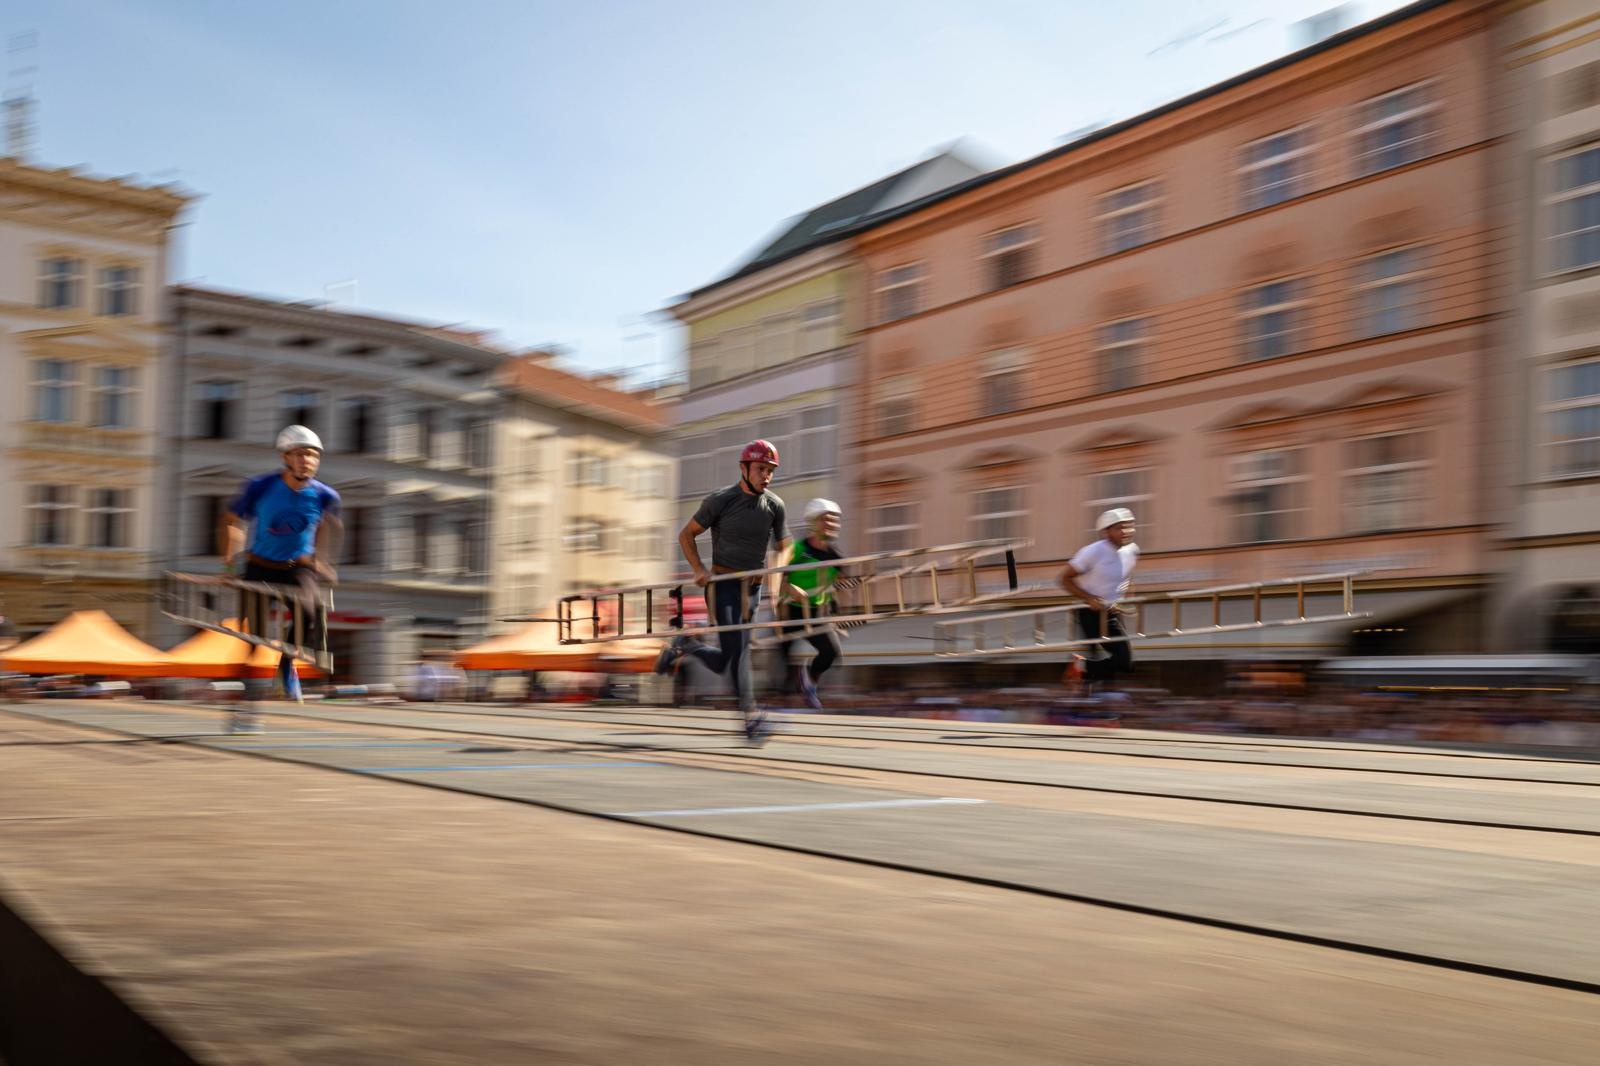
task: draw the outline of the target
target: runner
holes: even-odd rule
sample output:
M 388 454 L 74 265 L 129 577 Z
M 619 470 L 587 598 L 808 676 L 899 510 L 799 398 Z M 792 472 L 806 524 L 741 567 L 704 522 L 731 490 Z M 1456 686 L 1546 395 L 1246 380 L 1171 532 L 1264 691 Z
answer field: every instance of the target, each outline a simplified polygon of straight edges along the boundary
M 1133 541 L 1136 517 L 1128 508 L 1113 508 L 1101 514 L 1097 523 L 1101 537 L 1080 549 L 1069 562 L 1060 579 L 1062 588 L 1086 604 L 1075 613 L 1078 625 L 1085 639 L 1126 636 L 1117 603 L 1131 588 L 1131 575 L 1139 556 L 1139 547 Z M 1122 639 L 1095 646 L 1095 654 L 1087 658 L 1075 655 L 1064 679 L 1071 683 L 1081 665 L 1083 679 L 1090 684 L 1108 682 L 1131 668 L 1132 658 L 1130 641 Z M 1102 617 L 1106 628 L 1102 633 Z
M 277 435 L 276 448 L 283 460 L 283 470 L 250 478 L 222 516 L 221 547 L 224 568 L 243 580 L 299 587 L 315 608 L 307 613 L 300 641 L 306 647 L 326 648 L 326 612 L 317 593 L 317 582 L 333 585 L 337 579 L 332 562 L 336 557 L 342 528 L 339 493 L 316 479 L 324 446 L 315 431 L 294 424 Z M 270 614 L 276 601 L 262 593 L 240 590 L 240 624 L 248 633 L 268 635 Z M 286 697 L 300 701 L 300 687 L 293 656 L 284 651 L 279 662 L 279 675 Z M 233 724 L 246 728 L 254 726 L 253 714 L 247 710 Z
M 713 625 L 730 626 L 752 621 L 763 582 L 774 603 L 778 578 L 711 582 L 712 573 L 724 574 L 776 566 L 768 548 L 775 543 L 778 559 L 786 556 L 789 548 L 784 501 L 768 488 L 780 461 L 776 448 L 766 440 L 754 440 L 744 448 L 739 459 L 740 479 L 736 484 L 709 494 L 680 532 L 678 542 L 697 584 L 705 588 L 709 620 Z M 717 649 L 687 638 L 676 639 L 664 650 L 656 666 L 659 673 L 675 673 L 691 654 L 715 674 L 729 674 L 743 719 L 746 737 L 755 744 L 764 740 L 769 728 L 766 717 L 756 706 L 751 675 L 749 648 L 751 629 L 719 632 Z M 699 553 L 695 539 L 708 529 L 712 535 L 712 569 L 708 572 Z
M 816 683 L 843 653 L 837 631 L 823 620 L 832 612 L 835 599 L 832 587 L 839 577 L 839 568 L 820 564 L 816 569 L 793 571 L 782 575 L 784 583 L 781 617 L 786 620 L 810 619 L 818 621 L 818 628 L 803 636 L 798 628 L 789 629 L 792 638 L 780 646 L 786 662 L 795 645 L 804 638 L 817 652 L 810 663 L 792 666 L 790 676 L 809 706 L 816 711 L 822 709 Z M 840 529 L 841 511 L 838 503 L 818 497 L 808 502 L 803 513 L 809 531 L 806 537 L 795 543 L 784 559 L 784 566 L 814 562 L 823 564 L 843 557 L 834 545 Z

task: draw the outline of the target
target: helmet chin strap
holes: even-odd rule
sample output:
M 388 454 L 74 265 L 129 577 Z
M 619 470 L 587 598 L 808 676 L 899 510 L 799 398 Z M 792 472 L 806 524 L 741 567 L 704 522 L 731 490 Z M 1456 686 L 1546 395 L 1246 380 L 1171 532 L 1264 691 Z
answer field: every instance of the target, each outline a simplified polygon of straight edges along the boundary
M 741 482 L 752 495 L 760 495 L 762 490 L 757 489 L 750 481 L 748 477 L 748 463 L 741 463 Z

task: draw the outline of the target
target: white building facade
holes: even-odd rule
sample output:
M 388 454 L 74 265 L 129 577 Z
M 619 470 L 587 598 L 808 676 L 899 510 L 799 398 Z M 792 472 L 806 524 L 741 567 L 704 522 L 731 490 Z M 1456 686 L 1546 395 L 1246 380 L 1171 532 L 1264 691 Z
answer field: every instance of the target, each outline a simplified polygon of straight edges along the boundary
M 0 159 L 0 445 L 6 457 L 6 476 L 0 483 L 0 608 L 24 638 L 50 626 L 75 609 L 102 608 L 139 636 L 148 637 L 158 615 L 155 582 L 157 513 L 165 506 L 159 483 L 160 323 L 171 233 L 189 200 L 168 186 L 152 188 Z
M 329 636 L 338 682 L 400 683 L 424 654 L 462 647 L 482 637 L 488 625 L 494 423 L 499 402 L 492 378 L 504 355 L 473 342 L 472 336 L 379 316 L 349 313 L 208 289 L 183 287 L 174 290 L 169 361 L 175 439 L 168 445 L 167 498 L 173 500 L 162 534 L 168 569 L 210 574 L 218 571 L 218 518 L 246 478 L 281 467 L 272 443 L 286 424 L 309 425 L 326 445 L 320 478 L 343 496 L 344 542 Z

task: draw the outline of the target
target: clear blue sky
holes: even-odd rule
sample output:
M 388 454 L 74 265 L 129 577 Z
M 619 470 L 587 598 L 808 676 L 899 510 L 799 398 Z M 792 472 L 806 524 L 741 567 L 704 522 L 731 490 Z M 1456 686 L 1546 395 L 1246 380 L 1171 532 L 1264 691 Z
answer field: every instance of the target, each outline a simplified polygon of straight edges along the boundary
M 273 0 L 11 0 L 0 8 L 0 34 L 38 31 L 39 162 L 84 165 L 93 173 L 178 181 L 203 196 L 183 237 L 177 277 L 295 299 L 323 298 L 328 284 L 356 277 L 360 308 L 495 329 L 512 343 L 562 343 L 583 368 L 638 367 L 640 378 L 665 376 L 681 359 L 678 331 L 646 316 L 726 270 L 785 217 L 858 187 L 961 137 L 998 164 L 1050 149 L 1064 132 L 1134 114 L 1285 53 L 1290 21 L 1332 6 L 1331 0 L 894 0 L 539 3 L 535 0 Z M 1396 0 L 1354 3 L 1361 19 L 1403 6 Z

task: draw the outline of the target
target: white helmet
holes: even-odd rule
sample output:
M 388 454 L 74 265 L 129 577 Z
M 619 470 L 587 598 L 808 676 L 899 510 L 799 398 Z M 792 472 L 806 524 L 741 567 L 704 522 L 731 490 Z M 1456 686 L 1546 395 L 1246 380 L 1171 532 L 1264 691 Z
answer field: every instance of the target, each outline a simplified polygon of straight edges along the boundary
M 324 449 L 320 438 L 313 430 L 301 425 L 290 425 L 281 431 L 276 438 L 276 451 L 281 454 L 300 448 L 310 447 L 321 453 Z
M 1096 529 L 1102 531 L 1113 525 L 1124 523 L 1135 523 L 1135 516 L 1129 508 L 1110 508 L 1102 513 L 1097 520 Z
M 842 516 L 842 511 L 839 505 L 833 501 L 823 498 L 814 498 L 806 504 L 803 513 L 804 521 L 809 524 L 813 522 L 819 517 L 830 514 L 837 517 Z

